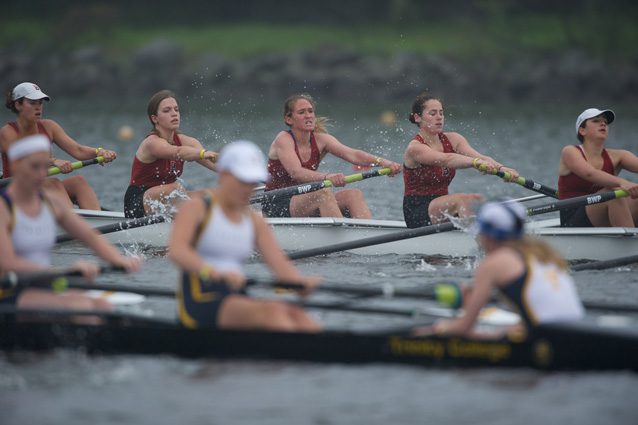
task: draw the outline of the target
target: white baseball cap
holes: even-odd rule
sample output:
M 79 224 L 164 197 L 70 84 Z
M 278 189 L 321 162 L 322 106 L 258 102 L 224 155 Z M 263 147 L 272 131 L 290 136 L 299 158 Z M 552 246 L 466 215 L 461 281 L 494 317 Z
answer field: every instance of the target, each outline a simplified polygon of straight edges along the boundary
M 509 202 L 505 203 L 497 202 L 488 202 L 479 209 L 473 230 L 475 234 L 482 234 L 497 240 L 503 240 L 518 239 L 523 236 L 525 219 L 527 215 L 524 207 L 519 202 Z
M 50 152 L 51 147 L 51 143 L 47 137 L 41 134 L 24 137 L 10 145 L 7 151 L 7 155 L 10 161 L 14 161 L 37 152 Z
M 256 183 L 268 181 L 269 177 L 264 156 L 260 149 L 252 142 L 244 140 L 239 140 L 226 145 L 221 151 L 219 160 L 217 162 L 217 169 L 220 171 L 227 171 L 243 182 L 248 183 Z
M 36 100 L 43 99 L 49 101 L 50 97 L 43 92 L 41 90 L 36 84 L 28 82 L 23 82 L 14 87 L 12 91 L 12 99 L 17 100 L 22 98 L 26 98 L 32 100 Z
M 614 121 L 615 117 L 615 113 L 611 110 L 608 109 L 602 110 L 595 108 L 588 108 L 579 115 L 576 121 L 575 129 L 578 135 L 579 129 L 583 122 L 587 120 L 598 116 L 604 114 L 607 119 L 609 125 Z

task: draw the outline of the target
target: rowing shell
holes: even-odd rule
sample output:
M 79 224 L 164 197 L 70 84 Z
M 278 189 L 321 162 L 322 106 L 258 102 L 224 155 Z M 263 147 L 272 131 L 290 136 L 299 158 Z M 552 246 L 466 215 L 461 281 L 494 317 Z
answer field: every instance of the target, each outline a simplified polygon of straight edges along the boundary
M 423 366 L 529 367 L 547 370 L 584 370 L 625 369 L 638 371 L 638 331 L 633 327 L 611 328 L 585 323 L 543 325 L 523 337 L 519 334 L 497 340 L 477 340 L 460 337 L 431 336 L 414 338 L 406 332 L 375 332 L 329 331 L 310 333 L 244 331 L 227 331 L 207 329 L 185 329 L 171 321 L 120 314 L 111 314 L 106 325 L 93 326 L 56 322 L 17 322 L 13 320 L 0 320 L 0 349 L 5 351 L 22 350 L 36 351 L 57 348 L 79 349 L 92 354 L 139 354 L 152 355 L 165 354 L 193 358 L 241 358 L 300 361 L 354 363 L 404 363 Z
M 283 249 L 289 252 L 314 248 L 396 232 L 406 228 L 405 223 L 401 221 L 383 220 L 372 220 L 318 217 L 320 218 L 269 218 L 268 222 L 272 225 L 276 238 Z M 528 232 L 543 239 L 555 248 L 568 260 L 588 259 L 593 260 L 604 260 L 621 257 L 638 250 L 638 228 L 605 227 L 601 228 L 559 228 L 559 219 L 555 219 L 528 222 Z M 351 252 L 364 255 L 404 254 L 414 254 L 426 256 L 435 256 L 472 257 L 477 255 L 478 247 L 472 235 L 463 231 L 452 231 L 356 249 Z M 158 223 L 137 228 L 110 233 L 105 235 L 111 242 L 121 244 L 140 244 L 157 247 L 165 247 L 170 233 L 170 223 Z M 112 212 L 78 210 L 81 215 L 86 218 L 93 227 L 115 223 L 124 220 L 122 213 Z

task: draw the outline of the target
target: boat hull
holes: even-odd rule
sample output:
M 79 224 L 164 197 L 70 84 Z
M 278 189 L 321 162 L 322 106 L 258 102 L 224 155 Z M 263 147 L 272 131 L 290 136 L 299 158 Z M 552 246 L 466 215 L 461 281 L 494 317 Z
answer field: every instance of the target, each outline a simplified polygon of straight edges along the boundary
M 406 229 L 404 222 L 387 220 L 363 220 L 340 218 L 280 218 L 268 220 L 274 231 L 277 240 L 284 250 L 290 252 L 314 248 L 397 232 Z M 528 233 L 540 237 L 554 247 L 568 260 L 606 260 L 621 257 L 638 250 L 638 228 L 559 228 L 557 219 L 531 222 L 528 228 Z M 472 257 L 478 255 L 478 247 L 474 238 L 470 233 L 462 231 L 451 231 L 355 249 L 349 252 L 363 255 L 410 254 L 429 256 Z M 107 239 L 116 244 L 141 244 L 157 247 L 165 247 L 170 234 L 170 223 L 165 222 L 104 234 Z M 107 217 L 103 215 L 86 217 L 93 227 L 122 220 L 121 213 L 110 213 L 113 217 Z
M 13 323 L 5 319 L 0 325 L 0 348 L 5 351 L 28 350 L 38 351 L 56 348 L 81 349 L 92 354 L 133 354 L 152 355 L 165 354 L 191 358 L 232 358 L 271 359 L 318 362 L 361 363 L 402 363 L 426 366 L 499 367 L 530 367 L 547 370 L 591 370 L 628 369 L 638 372 L 638 333 L 603 330 L 587 325 L 555 325 L 541 327 L 523 341 L 508 339 L 492 341 L 436 336 L 416 338 L 406 334 L 362 333 L 349 332 L 287 333 L 247 331 L 189 330 L 164 322 L 144 322 L 112 323 L 108 326 L 88 326 L 65 323 Z

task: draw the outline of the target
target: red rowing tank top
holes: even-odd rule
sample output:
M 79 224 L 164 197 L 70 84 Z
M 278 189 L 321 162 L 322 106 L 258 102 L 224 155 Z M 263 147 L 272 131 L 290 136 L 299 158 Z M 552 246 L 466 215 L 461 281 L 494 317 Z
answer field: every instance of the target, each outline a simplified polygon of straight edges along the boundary
M 149 188 L 164 184 L 169 184 L 175 182 L 182 173 L 183 169 L 184 161 L 175 159 L 158 159 L 150 163 L 144 163 L 135 156 L 132 166 L 130 186 L 143 186 L 148 189 Z M 175 146 L 182 146 L 180 138 L 178 134 L 174 132 L 173 141 Z
M 301 183 L 293 179 L 278 159 L 277 160 L 269 159 L 267 167 L 271 178 L 266 184 L 265 191 L 273 190 L 296 185 Z M 318 169 L 321 159 L 321 155 L 316 142 L 314 132 L 312 133 L 310 138 L 311 154 L 309 160 L 305 162 L 301 159 L 298 148 L 297 142 L 291 130 L 288 130 L 289 133 L 293 139 L 295 152 L 303 168 L 309 169 L 315 171 Z
M 560 199 L 565 199 L 592 194 L 603 188 L 584 179 L 572 172 L 572 173 L 563 176 L 559 176 L 558 183 L 558 191 Z M 601 154 L 603 161 L 602 171 L 610 174 L 615 175 L 615 170 L 611 159 L 607 151 L 603 149 Z M 575 145 L 579 150 L 584 159 L 587 160 L 584 152 L 581 146 Z
M 2 159 L 2 171 L 3 169 L 2 177 L 7 178 L 11 176 L 11 173 L 9 167 L 8 155 L 4 152 L 1 153 Z M 52 144 L 52 139 L 42 123 L 39 120 L 37 123 L 38 133 L 46 136 Z M 17 122 L 8 122 L 7 124 L 15 130 L 16 134 L 20 135 L 20 130 Z
M 455 169 L 445 167 L 420 165 L 415 168 L 407 168 L 404 163 L 403 168 L 404 190 L 404 196 L 419 196 L 436 195 L 440 196 L 448 194 L 448 187 L 452 181 L 455 175 Z M 439 133 L 439 139 L 442 144 L 444 153 L 455 153 L 454 149 L 450 141 L 444 133 Z M 418 133 L 414 138 L 425 145 L 426 143 L 422 136 Z

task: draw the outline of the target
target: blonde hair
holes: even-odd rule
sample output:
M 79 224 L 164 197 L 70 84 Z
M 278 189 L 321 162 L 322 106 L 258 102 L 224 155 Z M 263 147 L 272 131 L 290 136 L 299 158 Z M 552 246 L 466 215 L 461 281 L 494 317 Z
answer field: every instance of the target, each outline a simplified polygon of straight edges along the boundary
M 503 243 L 519 252 L 525 257 L 532 256 L 542 263 L 551 264 L 556 264 L 561 270 L 566 270 L 570 267 L 567 262 L 558 251 L 545 242 L 535 237 L 524 236 L 521 238 Z
M 312 105 L 313 109 L 317 109 L 316 108 L 314 100 L 310 95 L 306 94 L 297 94 L 289 97 L 285 100 L 284 107 L 284 117 L 291 116 L 294 111 L 295 103 L 299 100 L 306 100 Z M 327 128 L 329 121 L 328 117 L 319 116 L 315 116 L 316 119 L 314 132 L 319 133 L 328 133 Z

